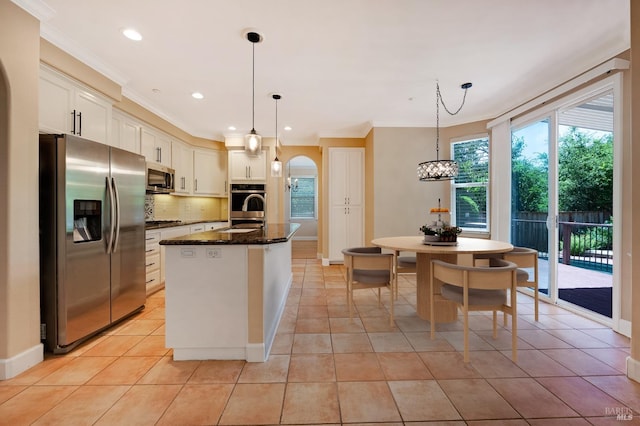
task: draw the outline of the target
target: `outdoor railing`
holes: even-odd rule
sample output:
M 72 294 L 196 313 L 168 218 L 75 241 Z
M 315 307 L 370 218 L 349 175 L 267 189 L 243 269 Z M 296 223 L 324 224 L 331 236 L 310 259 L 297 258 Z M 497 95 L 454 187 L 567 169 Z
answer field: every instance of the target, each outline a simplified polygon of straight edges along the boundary
M 560 221 L 559 226 L 559 259 L 562 263 L 598 271 L 611 272 L 613 263 L 612 250 L 613 228 L 612 224 L 577 222 L 568 222 Z M 533 248 L 538 250 L 540 258 L 548 259 L 548 237 L 546 221 L 531 219 L 512 219 L 512 240 L 514 245 Z

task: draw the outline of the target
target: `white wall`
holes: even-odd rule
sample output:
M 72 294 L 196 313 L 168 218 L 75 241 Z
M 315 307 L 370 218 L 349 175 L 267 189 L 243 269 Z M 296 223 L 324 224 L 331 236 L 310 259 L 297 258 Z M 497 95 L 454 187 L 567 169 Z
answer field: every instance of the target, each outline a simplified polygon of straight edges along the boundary
M 419 162 L 435 160 L 435 128 L 379 128 L 375 127 L 373 136 L 374 174 L 374 238 L 389 236 L 408 235 L 420 235 L 419 227 L 434 219 L 429 213 L 430 208 L 438 206 L 438 198 L 442 199 L 442 207 L 449 207 L 450 191 L 450 182 L 420 182 L 417 177 L 417 166 Z M 449 144 L 440 140 L 440 159 L 449 159 Z

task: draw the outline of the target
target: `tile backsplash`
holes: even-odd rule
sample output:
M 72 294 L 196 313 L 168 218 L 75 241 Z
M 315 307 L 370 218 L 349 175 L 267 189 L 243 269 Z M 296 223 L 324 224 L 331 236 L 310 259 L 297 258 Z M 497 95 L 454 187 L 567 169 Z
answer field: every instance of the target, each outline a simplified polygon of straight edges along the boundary
M 185 221 L 206 220 L 226 220 L 228 215 L 227 212 L 228 200 L 224 198 L 198 197 L 188 197 L 159 194 L 148 194 L 145 199 L 145 219 L 150 220 L 172 220 L 176 219 Z
M 154 220 L 154 196 L 151 194 L 146 194 L 145 197 L 145 220 Z

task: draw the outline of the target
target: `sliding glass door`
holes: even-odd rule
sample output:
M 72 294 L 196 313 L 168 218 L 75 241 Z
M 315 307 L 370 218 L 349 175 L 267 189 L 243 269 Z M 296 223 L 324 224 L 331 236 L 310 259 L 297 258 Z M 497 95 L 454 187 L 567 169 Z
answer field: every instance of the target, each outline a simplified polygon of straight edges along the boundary
M 609 88 L 550 109 L 546 113 L 512 127 L 511 220 L 511 241 L 513 245 L 533 248 L 539 251 L 539 289 L 541 296 L 562 304 L 570 304 L 575 308 L 588 311 L 604 319 L 612 317 L 614 247 L 613 243 L 614 153 L 614 90 Z
M 551 143 L 552 117 L 548 116 L 527 124 L 519 128 L 512 129 L 511 224 L 511 243 L 515 246 L 533 248 L 539 252 L 539 291 L 542 296 L 553 296 L 555 289 L 555 269 L 549 266 L 555 264 L 556 251 L 552 249 L 556 244 L 552 221 L 553 213 L 550 209 L 554 207 L 552 179 L 549 174 L 554 171 L 549 166 Z
M 613 152 L 613 91 L 611 90 L 558 111 L 558 232 L 559 242 L 558 275 L 558 299 L 591 311 L 608 318 L 612 318 L 613 216 L 613 174 L 614 170 Z

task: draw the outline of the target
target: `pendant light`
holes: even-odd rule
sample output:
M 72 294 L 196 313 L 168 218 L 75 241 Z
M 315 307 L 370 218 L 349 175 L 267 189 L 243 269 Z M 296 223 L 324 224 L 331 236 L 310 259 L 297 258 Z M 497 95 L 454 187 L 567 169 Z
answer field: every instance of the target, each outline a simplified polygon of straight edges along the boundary
M 277 94 L 273 94 L 272 97 L 275 101 L 275 152 L 276 154 L 275 158 L 271 163 L 271 177 L 282 177 L 282 162 L 278 158 L 278 154 L 280 143 L 278 137 L 278 100 L 281 99 L 281 95 Z
M 255 32 L 248 32 L 246 35 L 247 40 L 252 43 L 252 128 L 250 133 L 246 134 L 244 138 L 245 152 L 252 155 L 258 155 L 262 148 L 261 141 L 262 137 L 255 131 L 255 61 L 255 44 L 261 42 L 263 39 L 261 35 Z
M 466 97 L 467 91 L 473 85 L 470 82 L 462 84 L 460 88 L 464 89 L 464 94 L 462 102 L 459 108 L 453 113 L 448 110 L 442 98 L 438 81 L 436 87 L 436 160 L 419 163 L 417 169 L 417 174 L 420 181 L 428 181 L 449 180 L 455 178 L 458 174 L 458 164 L 452 160 L 439 160 L 439 105 L 442 104 L 447 113 L 454 115 L 458 114 L 464 105 Z

